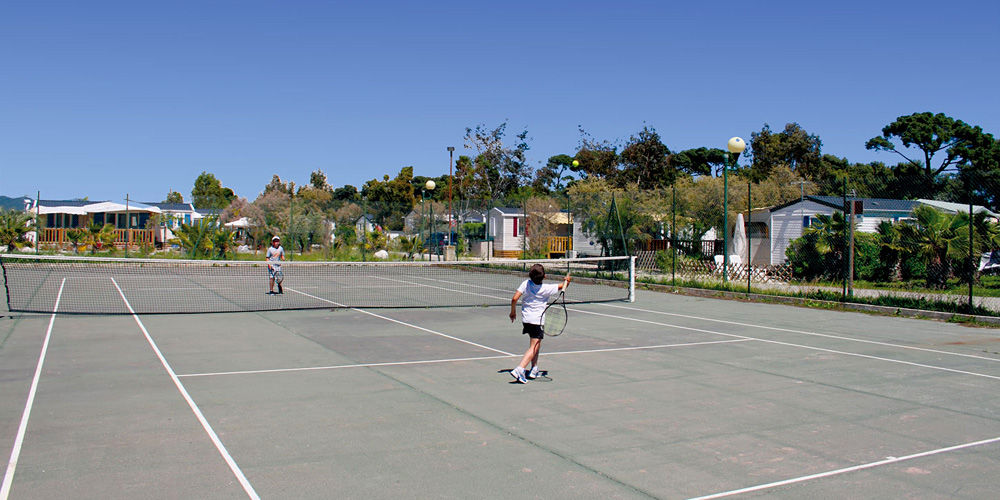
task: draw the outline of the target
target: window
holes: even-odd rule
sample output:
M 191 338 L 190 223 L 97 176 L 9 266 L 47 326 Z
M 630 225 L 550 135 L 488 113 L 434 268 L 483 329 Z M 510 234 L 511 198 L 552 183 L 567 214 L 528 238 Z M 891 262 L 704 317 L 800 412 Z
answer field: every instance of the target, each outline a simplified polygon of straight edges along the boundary
M 806 228 L 810 227 L 810 216 L 806 215 L 808 216 L 803 216 L 803 223 L 802 221 L 803 226 L 801 227 Z
M 753 238 L 764 239 L 768 238 L 768 228 L 766 223 L 762 222 L 751 222 L 748 224 L 747 233 L 749 238 Z

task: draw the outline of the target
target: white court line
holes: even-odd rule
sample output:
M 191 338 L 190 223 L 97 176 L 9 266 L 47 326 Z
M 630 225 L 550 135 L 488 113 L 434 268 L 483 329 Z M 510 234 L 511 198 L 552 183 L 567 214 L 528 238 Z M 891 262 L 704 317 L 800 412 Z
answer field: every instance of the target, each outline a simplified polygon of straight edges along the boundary
M 757 340 L 763 342 L 839 354 L 914 366 L 998 380 L 1000 377 L 973 372 L 888 358 L 810 346 L 742 335 L 730 334 L 716 331 L 683 326 L 674 324 L 657 322 L 630 317 L 619 316 L 572 308 L 567 309 L 571 311 L 619 319 L 699 332 L 745 339 Z M 900 345 L 858 340 L 862 342 L 869 342 L 887 346 L 923 350 L 925 349 Z M 640 309 L 601 303 L 600 305 L 645 311 Z M 933 351 L 943 354 L 953 354 L 959 356 L 970 356 L 961 354 L 949 353 L 945 351 Z M 488 297 L 497 298 L 496 296 L 481 294 Z M 830 335 L 834 338 L 850 339 Z M 434 286 L 427 285 L 432 288 L 442 288 Z M 817 333 L 816 336 L 828 336 Z M 689 317 L 693 319 L 701 319 L 696 317 Z M 755 326 L 747 323 L 745 326 Z
M 913 366 L 991 379 L 1000 381 L 1000 376 L 996 376 L 944 367 L 863 354 L 791 343 L 749 336 L 732 334 L 672 324 L 595 312 L 575 309 L 570 309 L 577 312 L 611 318 L 645 323 L 674 328 L 737 338 L 756 340 L 762 342 L 805 349 L 857 357 Z
M 508 356 L 514 356 L 514 354 L 459 338 L 415 325 L 377 314 L 362 309 L 354 308 L 349 309 L 392 322 L 447 338 L 461 342 Z M 341 307 L 347 307 L 342 304 L 297 290 L 291 288 L 285 287 L 287 290 L 324 302 Z
M 911 346 L 847 337 L 837 335 L 783 328 L 725 320 L 674 313 L 604 303 L 600 303 L 601 306 L 672 316 L 734 325 L 814 336 L 890 347 L 908 349 L 934 353 L 978 359 L 996 362 L 1000 362 L 1000 358 L 989 357 Z
M 473 361 L 493 359 L 500 359 L 521 356 L 520 355 L 510 355 L 457 358 L 392 362 L 368 363 L 344 365 L 336 365 L 279 369 L 248 370 L 240 371 L 205 373 L 179 374 L 178 377 L 199 377 L 229 375 L 262 374 L 354 368 L 431 364 L 467 361 Z M 713 341 L 657 345 L 653 346 L 637 346 L 583 350 L 549 352 L 544 355 L 548 356 L 574 354 L 654 349 L 730 343 L 745 342 L 753 339 L 736 339 L 732 340 Z
M 162 354 L 158 347 L 149 334 L 146 328 L 135 312 L 116 281 L 112 276 L 111 280 L 131 314 L 166 371 L 202 426 L 225 461 L 242 486 L 247 495 L 252 499 L 256 500 L 260 498 L 244 474 L 217 435 L 172 368 Z
M 764 490 L 791 484 L 857 471 L 943 453 L 1000 442 L 1000 437 L 994 438 L 923 452 L 901 457 L 889 457 L 883 460 L 825 472 L 759 485 L 703 496 L 695 497 L 688 500 L 707 500 Z
M 635 307 L 617 305 L 606 303 L 597 303 L 601 306 L 672 316 L 741 326 L 785 332 L 864 343 L 889 347 L 907 349 L 990 361 L 1000 362 L 1000 358 L 990 357 L 912 346 L 847 337 L 837 335 L 776 327 L 711 318 L 652 310 Z M 432 278 L 419 278 L 427 280 L 458 285 L 462 283 Z M 500 292 L 501 289 L 482 286 L 478 288 L 485 288 Z
M 61 283 L 55 302 L 52 315 L 49 322 L 30 388 L 28 396 L 5 473 L 2 484 L 0 484 L 0 500 L 8 500 L 13 478 L 26 431 L 27 426 L 48 348 L 54 323 L 66 280 L 65 277 Z
M 888 358 L 810 346 L 742 335 L 730 334 L 716 331 L 683 326 L 674 324 L 657 322 L 635 318 L 600 313 L 573 308 L 567 308 L 571 311 L 624 320 L 645 323 L 674 328 L 737 338 L 757 340 L 763 342 L 845 355 L 896 363 L 986 378 L 1000 380 L 1000 377 L 973 372 Z M 888 346 L 904 348 L 911 348 L 907 346 L 892 344 L 880 344 Z M 613 307 L 617 307 L 631 310 L 632 308 L 607 304 L 597 304 Z M 944 351 L 939 352 L 943 354 L 955 354 Z M 823 334 L 815 334 L 819 336 L 826 336 Z M 432 286 L 427 285 L 432 288 L 441 288 Z M 497 297 L 481 294 L 490 297 Z M 755 326 L 747 324 L 746 326 Z M 842 337 L 830 336 L 837 338 Z

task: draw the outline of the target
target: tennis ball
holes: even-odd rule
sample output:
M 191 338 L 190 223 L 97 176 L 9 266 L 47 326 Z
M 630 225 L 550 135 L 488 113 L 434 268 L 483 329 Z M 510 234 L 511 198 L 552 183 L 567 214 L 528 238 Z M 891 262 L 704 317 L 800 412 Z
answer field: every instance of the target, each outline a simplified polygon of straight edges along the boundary
M 579 166 L 579 161 L 575 160 L 573 160 L 572 163 L 573 166 L 575 167 Z

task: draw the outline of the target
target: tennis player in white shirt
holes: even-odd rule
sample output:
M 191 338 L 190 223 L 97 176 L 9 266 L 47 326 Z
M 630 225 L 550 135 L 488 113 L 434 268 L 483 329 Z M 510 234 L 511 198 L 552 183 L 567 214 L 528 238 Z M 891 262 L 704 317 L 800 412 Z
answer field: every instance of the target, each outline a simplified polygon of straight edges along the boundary
M 544 284 L 545 272 L 544 267 L 540 264 L 534 264 L 529 271 L 529 278 L 520 284 L 512 299 L 509 317 L 513 323 L 516 319 L 516 305 L 519 299 L 522 304 L 522 312 L 523 334 L 529 334 L 530 343 L 519 365 L 510 372 L 518 383 L 526 383 L 528 378 L 533 379 L 538 376 L 538 361 L 541 342 L 544 336 L 543 326 L 544 322 L 543 314 L 548 304 L 549 299 L 568 287 L 571 278 L 568 274 L 562 283 L 556 284 Z

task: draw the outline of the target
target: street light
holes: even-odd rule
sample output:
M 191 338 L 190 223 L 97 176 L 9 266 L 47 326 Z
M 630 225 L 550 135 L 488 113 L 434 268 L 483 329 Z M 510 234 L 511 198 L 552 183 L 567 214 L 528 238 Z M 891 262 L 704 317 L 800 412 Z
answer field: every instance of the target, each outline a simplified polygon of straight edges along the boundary
M 448 231 L 449 244 L 453 245 L 454 243 L 451 239 L 451 225 L 454 220 L 452 204 L 453 169 L 453 153 L 455 148 L 450 145 L 447 149 L 449 153 L 449 188 L 448 192 L 449 196 L 449 208 Z
M 732 165 L 736 166 L 739 155 L 743 152 L 746 146 L 745 141 L 739 137 L 733 137 L 728 140 L 727 146 L 729 154 L 724 154 L 724 168 L 723 172 L 724 180 L 724 206 L 723 206 L 724 220 L 723 228 L 724 238 L 723 283 L 728 282 L 728 276 L 727 274 L 729 262 L 728 237 L 728 172 L 730 164 L 730 154 L 733 155 L 732 161 Z
M 435 190 L 436 185 L 433 180 L 427 180 L 422 191 L 422 205 L 426 197 L 426 192 Z M 431 225 L 428 230 L 428 238 L 424 241 L 427 243 L 428 253 L 430 250 L 429 239 L 431 239 L 433 230 L 433 226 Z M 431 218 L 431 224 L 433 224 L 433 217 L 432 204 L 428 206 Z M 430 260 L 430 256 L 428 254 L 428 260 Z

